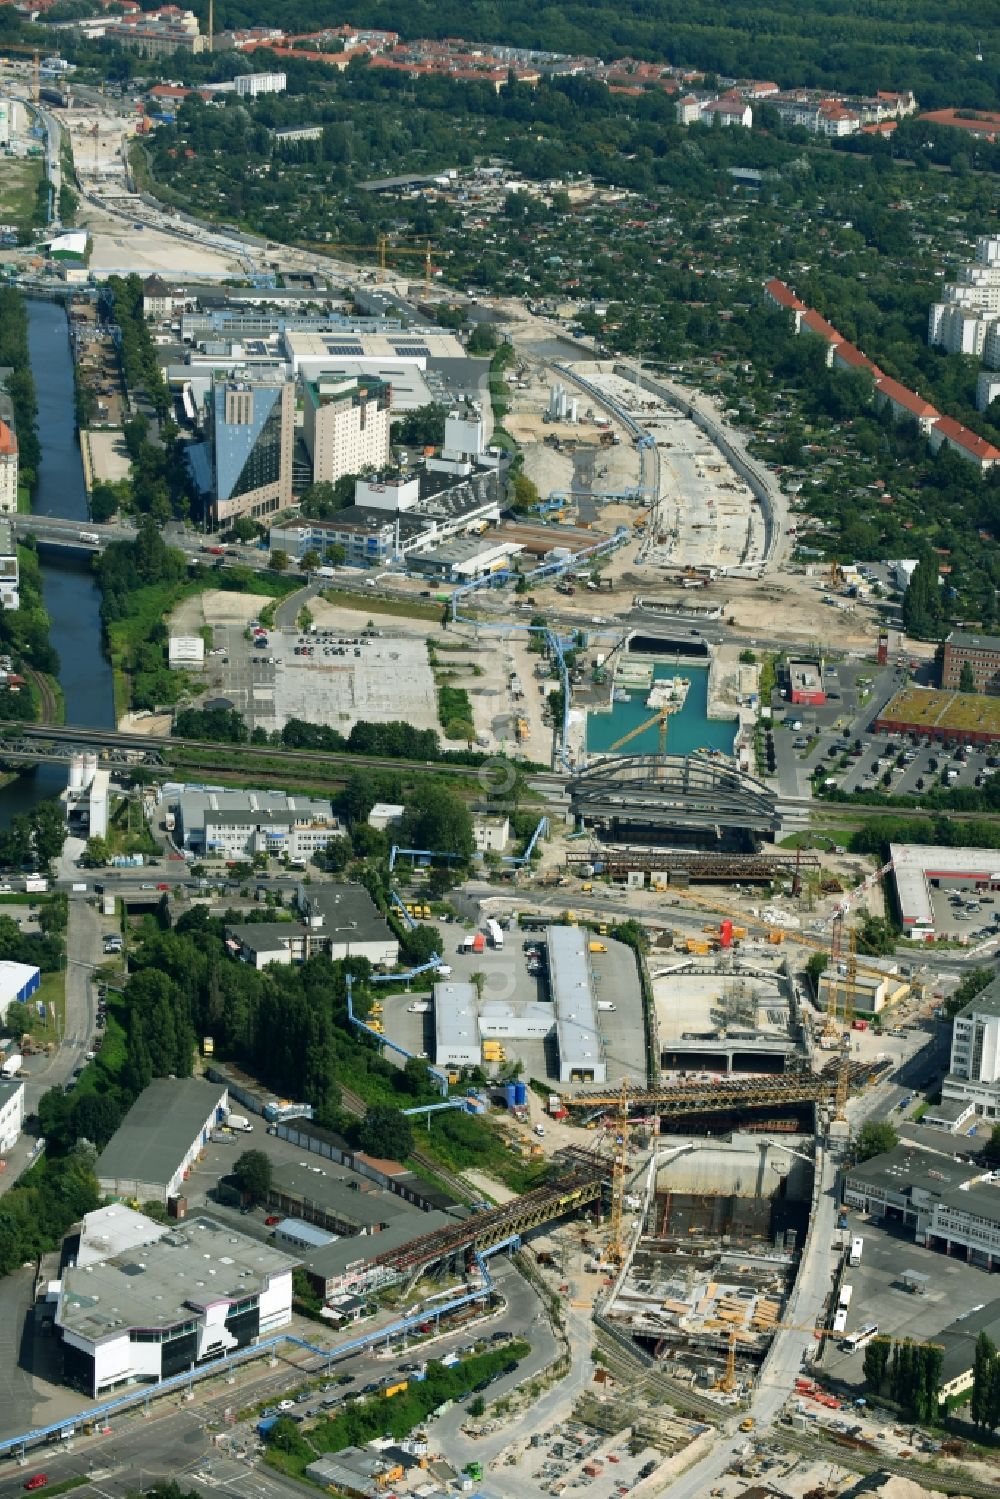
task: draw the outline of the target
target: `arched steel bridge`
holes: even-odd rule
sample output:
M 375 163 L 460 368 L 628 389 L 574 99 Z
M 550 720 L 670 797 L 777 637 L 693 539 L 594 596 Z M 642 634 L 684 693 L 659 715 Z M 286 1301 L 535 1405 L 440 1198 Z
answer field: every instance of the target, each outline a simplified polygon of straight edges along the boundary
M 779 823 L 774 795 L 764 783 L 740 770 L 728 759 L 699 752 L 688 756 L 664 755 L 609 756 L 591 763 L 571 780 L 568 788 L 574 815 L 588 825 L 602 827 L 611 835 L 640 826 L 665 832 L 676 829 L 713 836 L 720 843 L 731 829 L 754 838 L 774 831 Z

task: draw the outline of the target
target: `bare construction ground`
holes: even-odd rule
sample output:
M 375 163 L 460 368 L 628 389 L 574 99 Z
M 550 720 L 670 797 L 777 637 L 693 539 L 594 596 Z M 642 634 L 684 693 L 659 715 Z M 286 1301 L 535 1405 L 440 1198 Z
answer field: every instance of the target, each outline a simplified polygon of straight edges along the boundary
M 131 463 L 122 431 L 113 429 L 88 429 L 82 436 L 89 452 L 92 480 L 112 483 L 129 479 L 131 472 Z

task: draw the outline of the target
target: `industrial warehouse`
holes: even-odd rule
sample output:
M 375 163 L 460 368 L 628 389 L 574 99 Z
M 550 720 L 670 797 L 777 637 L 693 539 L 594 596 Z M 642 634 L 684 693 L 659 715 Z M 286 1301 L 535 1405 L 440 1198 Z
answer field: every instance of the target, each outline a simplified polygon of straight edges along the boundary
M 504 945 L 502 971 L 489 942 L 482 936 L 480 947 L 464 944 L 446 960 L 453 974 L 437 981 L 426 995 L 387 994 L 380 1002 L 385 1035 L 414 1055 L 427 1052 L 445 1070 L 484 1067 L 492 1074 L 509 1062 L 520 1062 L 527 1074 L 572 1087 L 635 1075 L 643 1066 L 642 996 L 634 954 L 627 946 L 606 937 L 595 941 L 585 928 L 551 924 L 535 937 L 527 937 L 515 947 Z M 474 979 L 480 973 L 481 995 Z

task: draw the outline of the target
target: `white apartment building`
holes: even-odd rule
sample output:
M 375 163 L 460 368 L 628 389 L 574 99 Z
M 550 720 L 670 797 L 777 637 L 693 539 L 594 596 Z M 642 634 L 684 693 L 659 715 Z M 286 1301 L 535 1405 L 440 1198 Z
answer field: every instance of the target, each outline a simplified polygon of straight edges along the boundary
M 315 381 L 304 381 L 303 438 L 313 466 L 313 482 L 333 482 L 345 475 L 358 473 L 367 468 L 379 471 L 388 464 L 391 456 L 390 431 L 391 387 L 379 379 L 341 379 L 321 376 Z
M 0 1080 L 0 1152 L 4 1153 L 9 1151 L 16 1145 L 22 1130 L 25 1111 L 24 1104 L 24 1081 L 20 1079 Z
M 17 439 L 10 427 L 0 420 L 0 514 L 15 514 L 17 510 L 17 496 L 19 463 Z
M 19 563 L 10 520 L 0 520 L 0 603 L 4 609 L 15 610 L 19 609 Z
M 287 78 L 285 72 L 274 72 L 243 75 L 237 75 L 233 80 L 237 96 L 255 98 L 259 95 L 285 92 L 287 85 Z
M 988 335 L 997 322 L 997 314 L 971 309 L 955 302 L 933 304 L 929 317 L 928 342 L 933 346 L 943 347 L 948 353 L 964 354 L 980 358 L 984 353 Z
M 954 1017 L 950 1067 L 942 1088 L 942 1099 L 974 1102 L 976 1113 L 991 1118 L 1000 1117 L 1000 980 L 994 980 Z

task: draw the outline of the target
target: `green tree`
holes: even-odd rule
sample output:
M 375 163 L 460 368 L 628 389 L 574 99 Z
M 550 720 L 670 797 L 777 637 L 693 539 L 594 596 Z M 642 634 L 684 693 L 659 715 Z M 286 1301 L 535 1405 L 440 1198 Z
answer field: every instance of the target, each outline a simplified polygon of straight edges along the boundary
M 426 778 L 414 792 L 404 818 L 404 829 L 410 846 L 455 855 L 463 864 L 471 859 L 474 849 L 472 816 L 467 806 L 446 786 L 436 779 Z
M 888 1121 L 876 1120 L 868 1120 L 861 1127 L 855 1139 L 855 1159 L 860 1163 L 891 1150 L 898 1144 L 899 1137 L 895 1129 Z
M 106 838 L 99 835 L 94 835 L 88 839 L 80 862 L 90 868 L 100 868 L 106 866 L 111 855 L 111 847 Z
M 290 563 L 290 559 L 287 552 L 280 548 L 271 550 L 270 557 L 270 565 L 273 570 L 280 573 L 288 569 Z
M 511 484 L 511 503 L 513 508 L 520 512 L 527 511 L 539 503 L 540 497 L 538 487 L 530 478 L 523 474 L 517 474 Z
M 499 340 L 496 331 L 490 324 L 481 322 L 476 324 L 468 339 L 467 348 L 469 354 L 479 357 L 488 357 L 497 349 Z
M 258 1149 L 250 1149 L 241 1154 L 235 1163 L 234 1175 L 243 1194 L 255 1203 L 263 1202 L 267 1198 L 272 1182 L 272 1165 L 269 1155 Z
M 959 691 L 963 693 L 974 693 L 976 690 L 976 685 L 971 663 L 965 660 L 962 665 L 960 673 L 959 684 Z
M 992 1161 L 1000 1161 L 1000 1123 L 996 1123 L 992 1126 L 989 1139 L 986 1144 L 984 1154 Z
M 359 1138 L 362 1150 L 376 1157 L 405 1161 L 413 1149 L 413 1133 L 410 1120 L 398 1109 L 386 1104 L 377 1104 L 368 1109 L 359 1129 Z
M 829 959 L 827 954 L 822 952 L 812 953 L 805 965 L 805 972 L 813 987 L 814 992 L 818 992 L 819 979 L 828 966 Z
M 302 569 L 308 572 L 315 571 L 321 564 L 320 554 L 314 550 L 308 550 L 301 559 L 301 565 Z
M 891 1352 L 891 1340 L 885 1337 L 873 1339 L 865 1348 L 863 1367 L 863 1373 L 866 1389 L 875 1394 L 880 1393 L 884 1382 Z

